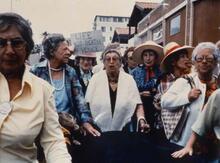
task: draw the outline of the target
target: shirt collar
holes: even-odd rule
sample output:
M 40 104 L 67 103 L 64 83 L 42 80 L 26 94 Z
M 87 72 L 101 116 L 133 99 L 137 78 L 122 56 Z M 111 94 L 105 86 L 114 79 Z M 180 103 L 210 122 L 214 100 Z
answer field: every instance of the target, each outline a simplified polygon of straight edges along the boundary
M 33 83 L 32 85 L 33 81 L 32 80 L 32 76 L 30 72 L 29 71 L 29 67 L 27 66 L 25 66 L 25 68 L 22 78 L 22 82 L 21 91 L 22 93 L 25 87 L 29 88 L 30 92 L 33 92 L 31 91 L 32 89 Z M 6 79 L 2 73 L 0 73 L 0 77 L 3 77 L 4 79 L 5 81 Z
M 27 66 L 25 66 L 25 70 L 23 75 L 22 84 L 22 89 L 25 85 L 26 83 L 31 89 L 32 87 L 32 82 L 33 84 L 31 76 L 29 70 L 31 69 Z
M 91 76 L 91 71 L 88 72 L 90 73 L 84 73 L 84 71 L 80 68 L 79 67 L 80 71 L 80 74 L 83 76 Z

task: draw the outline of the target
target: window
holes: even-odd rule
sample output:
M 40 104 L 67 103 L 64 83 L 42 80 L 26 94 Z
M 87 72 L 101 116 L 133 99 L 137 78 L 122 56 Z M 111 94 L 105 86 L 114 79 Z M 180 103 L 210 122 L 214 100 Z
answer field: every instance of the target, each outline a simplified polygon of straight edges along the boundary
M 114 17 L 113 20 L 114 22 L 118 22 L 118 21 L 117 17 Z
M 118 22 L 123 22 L 123 18 L 119 17 L 118 20 Z
M 112 31 L 112 27 L 110 27 L 110 31 Z
M 159 25 L 159 26 L 153 29 L 152 32 L 152 34 L 153 38 L 152 36 L 153 41 L 160 40 L 158 39 L 162 39 L 163 33 L 162 29 L 162 25 Z
M 176 34 L 180 32 L 180 15 L 177 16 L 170 21 L 170 35 L 172 35 Z
M 102 32 L 106 32 L 106 27 L 102 26 L 101 28 Z
M 110 22 L 111 20 L 111 18 L 109 17 L 107 17 L 107 22 Z
M 111 35 L 109 39 L 111 42 L 112 38 Z

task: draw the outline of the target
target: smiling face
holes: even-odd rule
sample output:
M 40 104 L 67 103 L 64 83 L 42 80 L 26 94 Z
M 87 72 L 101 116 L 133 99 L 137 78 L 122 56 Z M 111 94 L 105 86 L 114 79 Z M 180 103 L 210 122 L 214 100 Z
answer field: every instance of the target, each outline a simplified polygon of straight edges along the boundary
M 147 67 L 151 67 L 155 65 L 156 64 L 157 56 L 156 52 L 152 50 L 145 50 L 144 52 L 143 50 L 142 57 L 144 63 Z
M 212 73 L 214 69 L 215 68 L 217 63 L 216 59 L 215 59 L 213 54 L 213 50 L 208 48 L 207 48 L 200 50 L 196 56 L 194 64 L 196 69 L 198 73 L 204 75 Z
M 176 55 L 176 59 L 174 59 L 173 63 L 172 63 L 174 67 L 174 69 L 177 69 L 181 71 L 182 72 L 186 72 L 190 71 L 191 65 L 191 63 L 188 56 L 188 52 L 186 50 L 183 50 L 179 51 Z
M 15 26 L 11 26 L 11 27 L 4 31 L 1 31 L 0 29 L 0 38 L 1 42 L 0 49 L 0 72 L 4 74 L 15 74 L 19 72 L 20 72 L 24 65 L 24 63 L 26 59 L 27 54 L 26 49 L 26 43 L 22 37 L 19 31 Z M 6 40 L 7 42 L 3 47 L 3 40 Z
M 69 44 L 65 41 L 61 42 L 60 42 L 57 48 L 53 53 L 54 53 L 54 59 L 55 59 L 59 62 L 63 64 L 67 64 L 69 60 L 70 55 L 71 55 L 69 47 Z

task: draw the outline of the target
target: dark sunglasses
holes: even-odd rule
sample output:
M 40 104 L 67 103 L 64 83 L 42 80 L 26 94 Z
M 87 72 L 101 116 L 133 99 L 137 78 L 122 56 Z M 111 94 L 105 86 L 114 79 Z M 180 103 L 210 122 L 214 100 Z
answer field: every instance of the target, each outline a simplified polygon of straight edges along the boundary
M 3 48 L 4 48 L 8 45 L 11 45 L 13 49 L 19 50 L 25 47 L 26 43 L 26 41 L 21 38 L 6 39 L 0 38 L 0 49 Z

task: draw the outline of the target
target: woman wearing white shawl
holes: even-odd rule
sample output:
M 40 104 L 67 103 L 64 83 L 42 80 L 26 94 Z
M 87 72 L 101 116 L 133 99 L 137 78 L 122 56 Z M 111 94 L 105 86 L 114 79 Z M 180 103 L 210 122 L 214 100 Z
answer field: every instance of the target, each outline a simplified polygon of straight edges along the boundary
M 120 70 L 121 64 L 121 56 L 120 52 L 116 49 L 108 49 L 104 54 L 103 62 L 105 67 L 105 70 L 100 71 L 92 77 L 88 86 L 86 94 L 86 100 L 90 107 L 92 115 L 94 121 L 101 130 L 102 132 L 109 131 L 121 131 L 124 126 L 130 121 L 134 113 L 136 114 L 138 121 L 138 128 L 143 131 L 149 127 L 144 117 L 144 113 L 142 104 L 136 84 L 134 80 L 131 76 Z

